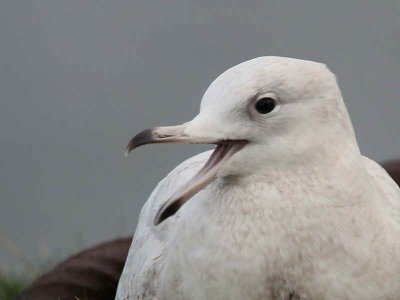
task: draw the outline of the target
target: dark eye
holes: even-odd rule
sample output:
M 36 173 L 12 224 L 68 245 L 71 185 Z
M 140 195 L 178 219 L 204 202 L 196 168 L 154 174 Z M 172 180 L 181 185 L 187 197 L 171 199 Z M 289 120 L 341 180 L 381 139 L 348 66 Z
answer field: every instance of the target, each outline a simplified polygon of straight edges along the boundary
M 270 112 L 274 109 L 276 105 L 276 101 L 272 98 L 268 97 L 258 99 L 255 105 L 255 109 L 261 114 L 266 114 Z

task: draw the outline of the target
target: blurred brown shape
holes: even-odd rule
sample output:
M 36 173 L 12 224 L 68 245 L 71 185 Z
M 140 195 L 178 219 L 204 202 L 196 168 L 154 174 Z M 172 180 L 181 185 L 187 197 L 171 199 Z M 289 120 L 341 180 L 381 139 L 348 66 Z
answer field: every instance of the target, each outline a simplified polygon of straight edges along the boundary
M 70 257 L 58 265 L 52 270 L 38 278 L 34 283 L 19 296 L 16 300 L 103 300 L 113 300 L 116 292 L 118 281 L 122 271 L 132 239 L 132 237 L 127 237 L 114 240 L 92 247 Z
M 393 160 L 385 162 L 382 165 L 386 170 L 389 174 L 400 187 L 400 159 L 396 159 L 398 160 Z

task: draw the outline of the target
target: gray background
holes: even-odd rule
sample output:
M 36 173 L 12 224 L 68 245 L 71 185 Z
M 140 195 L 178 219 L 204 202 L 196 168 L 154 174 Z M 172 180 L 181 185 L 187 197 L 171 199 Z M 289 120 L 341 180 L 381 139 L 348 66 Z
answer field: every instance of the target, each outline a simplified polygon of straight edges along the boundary
M 400 156 L 399 80 L 400 68 L 400 1 L 290 1 L 226 0 L 222 1 L 154 0 L 139 1 L 127 0 L 42 0 L 10 1 L 1 0 L 0 5 L 0 162 L 0 268 L 16 269 L 25 260 L 37 261 L 46 257 L 60 257 L 80 247 L 123 234 L 133 233 L 140 208 L 155 185 L 168 171 L 185 158 L 206 148 L 197 146 L 167 145 L 143 147 L 127 159 L 123 157 L 123 150 L 130 137 L 139 130 L 156 125 L 171 125 L 191 119 L 197 112 L 202 94 L 212 80 L 228 67 L 257 56 L 274 55 L 311 59 L 327 63 L 337 75 L 354 124 L 362 152 L 378 161 Z

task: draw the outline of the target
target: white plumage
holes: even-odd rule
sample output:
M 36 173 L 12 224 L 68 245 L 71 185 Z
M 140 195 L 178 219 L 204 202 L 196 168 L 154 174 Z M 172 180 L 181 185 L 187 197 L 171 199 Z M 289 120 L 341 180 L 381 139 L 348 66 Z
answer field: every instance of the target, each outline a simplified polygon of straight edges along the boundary
M 228 140 L 228 146 L 218 146 L 207 168 L 198 173 L 210 157 L 211 152 L 202 153 L 182 163 L 160 182 L 142 209 L 135 235 L 119 285 L 116 300 L 146 299 L 400 299 L 400 189 L 380 166 L 360 154 L 349 117 L 333 75 L 324 65 L 314 62 L 278 57 L 261 57 L 243 63 L 228 70 L 214 81 L 204 95 L 199 115 L 191 121 L 180 126 L 154 129 L 151 139 L 148 133 L 135 140 L 131 148 L 150 142 L 198 142 L 224 144 Z M 260 114 L 253 107 L 264 96 L 276 100 L 276 107 L 268 114 Z M 246 141 L 245 145 L 237 146 L 237 141 Z

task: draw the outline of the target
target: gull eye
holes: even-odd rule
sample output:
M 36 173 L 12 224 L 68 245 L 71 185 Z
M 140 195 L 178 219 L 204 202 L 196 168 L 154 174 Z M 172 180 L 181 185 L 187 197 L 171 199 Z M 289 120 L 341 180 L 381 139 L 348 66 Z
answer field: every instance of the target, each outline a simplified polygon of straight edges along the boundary
M 276 101 L 273 98 L 269 97 L 265 97 L 260 99 L 255 103 L 255 109 L 261 114 L 266 114 L 270 112 L 274 109 L 276 105 Z

